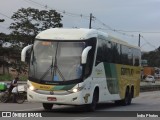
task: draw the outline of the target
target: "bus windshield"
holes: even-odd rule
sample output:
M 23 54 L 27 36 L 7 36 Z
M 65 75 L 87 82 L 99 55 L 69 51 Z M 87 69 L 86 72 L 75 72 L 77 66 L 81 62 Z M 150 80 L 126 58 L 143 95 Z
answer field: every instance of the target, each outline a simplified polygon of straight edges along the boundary
M 85 42 L 63 42 L 40 40 L 35 40 L 31 57 L 30 64 L 29 77 L 32 78 L 33 78 L 39 81 L 50 81 L 52 82 L 67 81 L 79 79 L 82 77 L 81 55 L 83 50 L 85 47 Z

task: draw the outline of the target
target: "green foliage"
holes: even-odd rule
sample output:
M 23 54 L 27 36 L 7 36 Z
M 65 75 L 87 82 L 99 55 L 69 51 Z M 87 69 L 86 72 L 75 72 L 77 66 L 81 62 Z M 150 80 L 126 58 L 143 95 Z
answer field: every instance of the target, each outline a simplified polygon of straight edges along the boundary
M 49 28 L 62 27 L 61 19 L 62 17 L 59 13 L 54 10 L 48 10 L 50 11 L 44 10 L 40 10 L 32 8 L 30 8 L 30 7 L 26 9 L 24 8 L 19 9 L 18 11 L 13 14 L 11 18 L 14 20 L 14 23 L 11 23 L 10 27 L 8 27 L 14 31 L 11 34 L 12 38 L 18 42 L 23 42 L 25 46 L 32 43 L 36 35 L 41 31 Z
M 5 75 L 0 75 L 0 81 L 10 81 L 14 79 L 14 77 L 10 74 L 3 74 Z M 21 75 L 20 77 L 19 75 L 19 80 L 22 81 L 26 81 L 28 79 L 27 76 L 28 75 Z
M 11 81 L 13 79 L 12 75 L 8 74 L 3 74 L 5 75 L 0 75 L 0 81 Z
M 28 76 L 26 75 L 22 75 L 24 76 L 20 76 L 19 79 L 21 81 L 27 81 L 28 80 Z
M 145 53 L 142 55 L 142 59 L 146 59 L 148 62 L 148 66 L 155 67 L 160 67 L 160 46 L 159 48 L 153 51 L 147 52 L 149 53 Z
M 18 74 L 16 75 L 19 75 L 23 73 L 27 73 L 27 64 L 23 63 L 25 62 L 18 61 L 17 63 L 13 63 L 15 62 L 11 63 L 11 66 L 14 70 L 15 68 Z
M 10 48 L 5 48 L 1 46 L 0 47 L 0 55 L 1 57 L 0 62 L 0 66 L 3 65 L 7 67 L 8 66 L 9 68 L 10 64 L 9 65 L 8 61 L 5 60 L 9 59 L 14 59 L 14 61 L 20 61 L 20 55 L 21 49 L 19 47 L 15 46 L 9 47 Z
M 9 27 L 12 31 L 10 35 L 7 35 L 3 33 L 0 33 L 0 66 L 7 67 L 11 67 L 15 68 L 19 75 L 20 74 L 26 72 L 26 65 L 20 62 L 21 51 L 23 47 L 29 44 L 32 44 L 34 40 L 36 35 L 41 31 L 49 28 L 62 27 L 63 25 L 61 22 L 63 16 L 54 10 L 48 10 L 50 11 L 44 10 L 40 10 L 32 8 L 28 7 L 30 8 L 22 8 L 20 9 L 11 16 L 13 17 L 11 17 L 14 21 Z M 6 42 L 8 42 L 12 43 L 12 46 L 8 48 L 6 48 L 2 47 L 2 44 Z M 12 64 L 8 63 L 7 59 L 11 59 L 14 60 Z M 3 19 L 1 19 L 0 18 L 1 22 L 3 22 Z M 4 71 L 3 74 L 5 73 Z
M 0 39 L 1 43 L 8 42 L 10 40 L 10 36 L 4 33 L 0 33 Z

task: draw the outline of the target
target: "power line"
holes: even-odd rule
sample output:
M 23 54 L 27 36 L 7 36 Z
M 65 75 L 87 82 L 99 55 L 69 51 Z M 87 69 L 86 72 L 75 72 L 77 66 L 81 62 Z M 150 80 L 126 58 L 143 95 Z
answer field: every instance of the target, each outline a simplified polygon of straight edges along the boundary
M 109 30 L 125 36 L 134 37 L 138 37 L 137 35 L 129 34 L 128 33 L 128 32 L 135 33 L 160 33 L 160 32 L 156 32 L 155 30 L 154 32 L 148 31 L 150 32 L 142 31 L 133 31 L 121 30 L 115 29 L 108 25 L 103 22 L 97 18 L 93 16 L 92 17 L 92 18 L 104 27 L 106 28 L 96 28 L 98 29 L 105 30 Z M 66 15 L 74 17 L 78 17 L 89 20 L 90 16 L 85 15 L 81 14 L 72 13 L 64 10 L 59 10 L 57 9 L 55 10 L 63 14 L 64 15 Z M 53 8 L 47 5 L 42 4 L 38 2 L 36 2 L 33 0 L 23 0 L 26 2 L 32 5 L 34 4 L 35 6 L 47 9 L 49 9 L 53 10 Z M 141 37 L 146 41 L 146 43 L 155 48 L 155 46 L 150 43 L 145 39 L 143 38 L 145 37 Z M 2 13 L 0 13 L 2 15 L 8 18 L 8 19 L 12 19 L 10 17 Z
M 132 31 L 120 30 L 116 30 L 118 31 L 125 32 L 138 33 L 160 33 L 159 31 L 138 31 L 134 30 L 136 31 Z
M 70 16 L 75 17 L 88 18 L 88 20 L 90 16 L 86 15 L 73 13 L 63 10 L 55 9 L 54 7 L 55 10 L 62 14 Z M 46 8 L 44 9 L 49 9 L 53 10 L 53 8 L 47 5 L 42 4 L 38 2 L 36 2 L 32 0 L 24 0 L 24 1 L 29 3 L 29 4 L 33 3 L 32 6 L 34 4 L 39 7 Z
M 103 26 L 107 28 L 112 31 L 114 31 L 114 29 L 108 25 L 107 25 L 100 20 L 95 17 L 95 21 L 96 21 L 102 25 Z
M 123 35 L 131 37 L 139 37 L 132 34 L 129 34 L 125 32 L 123 32 L 119 30 L 113 28 L 106 24 L 100 20 L 96 18 L 95 17 L 95 21 L 96 21 L 104 27 L 108 29 L 101 28 L 97 28 L 103 30 L 109 30 Z
M 93 16 L 94 20 L 96 21 L 104 27 L 107 28 L 112 31 L 125 35 L 133 37 L 136 35 L 130 34 L 125 33 L 128 32 L 135 33 L 133 32 L 140 33 L 160 33 L 158 30 L 158 32 L 156 31 L 152 31 L 154 32 L 150 31 L 146 32 L 148 31 L 133 31 L 121 30 L 115 29 L 108 25 L 103 22 L 97 18 Z M 87 18 L 88 21 L 90 17 L 91 16 L 86 15 L 73 13 L 63 10 L 55 9 L 54 7 L 55 10 L 63 14 L 64 15 L 73 16 L 71 17 L 76 17 Z M 24 1 L 29 3 L 30 5 L 32 2 L 32 6 L 34 4 L 39 7 L 41 7 L 47 9 L 52 9 L 53 11 L 53 8 L 48 5 L 45 5 L 41 3 L 37 2 L 36 2 L 33 0 L 24 0 Z
M 94 28 L 100 30 L 111 31 L 125 36 L 132 37 L 138 37 L 138 35 L 130 34 L 123 32 L 118 31 L 114 29 L 115 30 L 104 28 Z
M 12 19 L 10 17 L 0 12 L 0 16 L 1 15 L 9 19 Z
M 156 49 L 157 47 L 149 42 L 147 39 L 142 36 L 141 37 L 147 44 Z
M 39 3 L 32 0 L 28 0 L 29 1 L 42 7 L 46 7 L 45 6 Z M 25 1 L 26 1 L 26 0 L 25 0 Z
M 128 36 L 134 37 L 138 37 L 139 36 L 134 36 L 136 35 L 126 33 L 126 32 L 137 33 L 160 33 L 159 31 L 147 31 L 149 32 L 145 31 L 133 31 L 121 30 L 115 29 L 106 24 L 100 20 L 96 18 L 95 19 L 96 21 L 104 27 L 108 28 L 106 29 L 100 28 L 98 29 L 108 30 L 122 34 Z

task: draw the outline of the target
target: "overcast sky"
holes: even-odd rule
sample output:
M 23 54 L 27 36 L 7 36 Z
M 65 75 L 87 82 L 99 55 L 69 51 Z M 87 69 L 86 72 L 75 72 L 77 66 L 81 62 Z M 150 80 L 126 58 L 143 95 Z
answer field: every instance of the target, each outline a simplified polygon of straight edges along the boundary
M 0 23 L 0 32 L 4 32 L 9 33 L 9 30 L 7 29 L 12 21 L 12 20 L 6 17 L 6 16 L 10 17 L 19 9 L 23 7 L 25 8 L 30 7 L 41 9 L 55 9 L 63 15 L 63 19 L 62 22 L 64 27 L 70 28 L 74 27 L 83 28 L 88 28 L 89 24 L 89 18 L 84 16 L 89 16 L 91 12 L 95 18 L 92 24 L 92 28 L 99 29 L 125 41 L 129 43 L 134 45 L 138 45 L 138 35 L 141 34 L 141 47 L 143 51 L 148 51 L 153 50 L 160 46 L 160 0 L 0 0 L 0 18 L 5 19 L 5 23 Z M 77 15 L 75 16 L 71 15 L 67 13 L 73 13 Z M 47 6 L 48 7 L 42 7 L 41 5 Z M 113 31 L 115 30 L 123 30 L 121 31 Z M 39 6 L 37 3 L 41 4 Z M 65 14 L 62 12 L 65 11 Z M 80 16 L 82 13 L 82 17 Z M 100 23 L 103 22 L 104 24 Z

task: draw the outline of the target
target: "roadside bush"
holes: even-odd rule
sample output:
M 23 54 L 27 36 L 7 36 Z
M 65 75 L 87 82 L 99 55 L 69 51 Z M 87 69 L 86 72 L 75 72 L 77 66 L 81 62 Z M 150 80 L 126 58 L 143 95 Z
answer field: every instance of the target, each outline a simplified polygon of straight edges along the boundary
M 0 75 L 0 81 L 10 81 L 14 79 L 14 77 L 10 74 L 3 74 L 5 75 Z M 20 81 L 26 81 L 27 79 L 27 75 L 19 75 Z
M 8 74 L 3 74 L 5 75 L 0 75 L 0 81 L 11 81 L 13 79 L 12 75 Z

